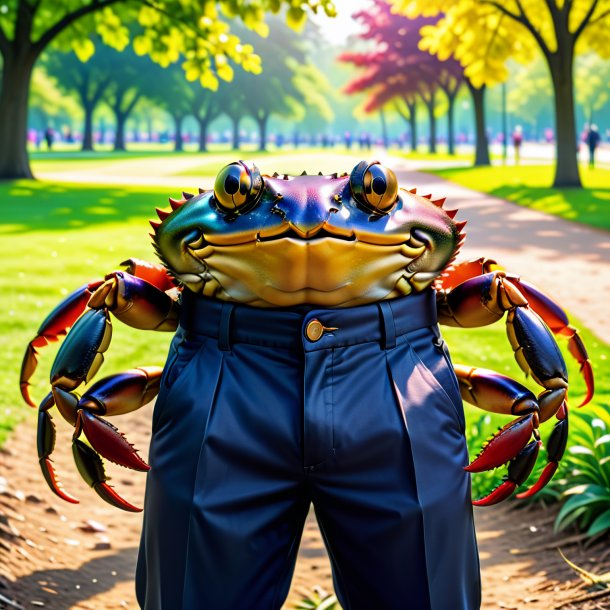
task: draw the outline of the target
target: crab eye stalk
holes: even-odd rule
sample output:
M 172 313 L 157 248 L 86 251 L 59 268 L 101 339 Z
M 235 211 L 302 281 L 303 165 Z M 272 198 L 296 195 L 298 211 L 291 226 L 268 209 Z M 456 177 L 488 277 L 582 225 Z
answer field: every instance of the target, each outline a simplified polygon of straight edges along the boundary
M 398 197 L 398 182 L 396 176 L 392 170 L 383 166 L 377 161 L 370 163 L 362 160 L 352 171 L 350 177 L 350 187 L 353 196 L 360 205 L 368 211 L 380 215 L 387 214 L 394 206 Z
M 263 181 L 259 169 L 253 162 L 238 161 L 225 166 L 217 175 L 214 186 L 214 199 L 219 208 L 228 213 L 239 214 L 247 212 L 255 206 L 263 192 Z

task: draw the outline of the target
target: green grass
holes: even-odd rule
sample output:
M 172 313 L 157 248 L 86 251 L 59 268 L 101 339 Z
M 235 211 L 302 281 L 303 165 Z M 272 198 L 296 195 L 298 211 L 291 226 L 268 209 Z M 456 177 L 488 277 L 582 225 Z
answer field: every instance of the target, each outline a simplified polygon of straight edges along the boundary
M 523 165 L 521 166 L 497 166 L 474 168 L 460 168 L 433 170 L 429 172 L 462 185 L 511 201 L 520 205 L 610 231 L 610 170 L 581 168 L 581 177 L 585 188 L 579 189 L 556 189 L 549 186 L 553 180 L 554 167 L 547 165 Z
M 11 428 L 28 412 L 18 393 L 18 375 L 25 347 L 48 312 L 67 294 L 77 287 L 118 267 L 120 262 L 132 256 L 154 260 L 148 233 L 148 218 L 154 217 L 154 207 L 167 201 L 165 189 L 132 189 L 127 191 L 122 187 L 81 187 L 59 184 L 32 182 L 0 183 L 0 253 L 4 269 L 0 277 L 0 333 L 2 337 L 0 395 L 0 444 Z M 107 373 L 145 364 L 162 364 L 170 337 L 165 333 L 146 333 L 115 324 L 115 335 L 103 371 Z M 39 369 L 34 381 L 33 395 L 40 400 L 47 392 L 48 374 L 55 347 L 49 347 L 43 352 Z

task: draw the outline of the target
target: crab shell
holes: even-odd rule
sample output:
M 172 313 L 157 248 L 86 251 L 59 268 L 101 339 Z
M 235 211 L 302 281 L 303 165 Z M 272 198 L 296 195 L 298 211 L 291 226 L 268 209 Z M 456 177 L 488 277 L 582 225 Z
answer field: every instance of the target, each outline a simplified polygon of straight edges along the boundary
M 259 307 L 291 306 L 305 303 L 330 307 L 358 305 L 406 295 L 427 288 L 454 257 L 464 237 L 461 231 L 465 223 L 454 223 L 455 210 L 447 212 L 442 207 L 444 198 L 436 201 L 396 187 L 390 209 L 382 211 L 363 205 L 363 196 L 355 181 L 365 179 L 376 163 L 359 165 L 348 175 L 261 176 L 253 164 L 239 162 L 239 170 L 246 175 L 256 198 L 242 209 L 228 209 L 219 204 L 219 178 L 214 189 L 179 201 L 171 200 L 172 211 L 157 210 L 162 222 L 152 221 L 154 243 L 161 260 L 178 280 L 194 292 L 222 300 L 244 303 Z M 396 178 L 390 170 L 382 168 L 389 181 Z

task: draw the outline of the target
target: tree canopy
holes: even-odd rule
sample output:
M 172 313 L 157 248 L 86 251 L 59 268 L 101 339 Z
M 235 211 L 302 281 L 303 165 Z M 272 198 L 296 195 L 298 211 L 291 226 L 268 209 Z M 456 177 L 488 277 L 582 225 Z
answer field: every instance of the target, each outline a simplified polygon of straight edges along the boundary
M 442 58 L 452 56 L 460 61 L 474 83 L 493 84 L 507 78 L 505 63 L 510 57 L 528 61 L 533 57 L 535 49 L 541 52 L 549 68 L 553 86 L 556 129 L 557 162 L 554 186 L 581 186 L 576 156 L 576 140 L 574 96 L 574 56 L 576 52 L 594 52 L 605 58 L 610 57 L 610 0 L 390 0 L 396 12 L 412 17 L 443 15 L 436 25 L 430 26 L 423 31 L 422 47 Z
M 70 45 L 82 60 L 94 53 L 94 46 L 90 39 L 91 32 L 96 32 L 105 44 L 122 51 L 131 40 L 136 54 L 147 56 L 164 67 L 184 57 L 183 66 L 190 81 L 198 78 L 203 87 L 216 88 L 219 80 L 230 80 L 233 75 L 232 63 L 249 72 L 261 71 L 260 60 L 252 44 L 242 44 L 225 19 L 238 18 L 249 28 L 262 35 L 269 33 L 264 20 L 267 12 L 276 13 L 285 6 L 287 23 L 295 28 L 302 27 L 308 12 L 322 10 L 328 15 L 334 15 L 332 0 L 167 0 L 63 0 L 60 4 L 53 0 L 6 0 L 0 13 L 0 53 L 3 59 L 2 88 L 0 95 L 0 132 L 3 136 L 0 146 L 0 178 L 31 176 L 26 147 L 27 107 L 32 68 L 40 55 L 53 40 L 64 46 Z M 129 27 L 136 24 L 133 34 Z

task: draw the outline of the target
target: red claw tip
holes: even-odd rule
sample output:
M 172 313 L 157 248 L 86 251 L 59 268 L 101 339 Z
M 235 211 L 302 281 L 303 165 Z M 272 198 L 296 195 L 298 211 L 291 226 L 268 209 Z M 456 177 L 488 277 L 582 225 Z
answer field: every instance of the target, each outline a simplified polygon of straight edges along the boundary
M 531 497 L 544 488 L 553 477 L 558 467 L 558 463 L 554 462 L 549 462 L 545 467 L 540 476 L 537 482 L 528 489 L 527 490 L 516 495 L 517 498 L 522 499 Z
M 36 404 L 31 397 L 29 390 L 30 384 L 26 382 L 21 384 L 20 383 L 21 394 L 25 402 L 30 406 L 34 408 L 38 408 Z
M 93 488 L 100 497 L 107 502 L 112 505 L 128 512 L 142 512 L 143 509 L 131 504 L 123 498 L 110 486 L 104 482 L 94 483 Z
M 44 458 L 40 463 L 43 475 L 51 490 L 60 498 L 67 502 L 75 504 L 80 504 L 79 500 L 65 491 L 64 490 L 60 481 L 57 476 L 55 471 L 49 458 Z
M 587 394 L 583 400 L 578 406 L 580 407 L 584 406 L 590 402 L 593 397 L 594 393 L 594 378 L 591 364 L 588 360 L 582 363 L 581 372 L 585 380 L 587 390 Z
M 477 500 L 472 501 L 473 506 L 490 506 L 498 503 L 508 498 L 513 493 L 517 486 L 514 482 L 507 480 L 500 485 L 486 496 Z

